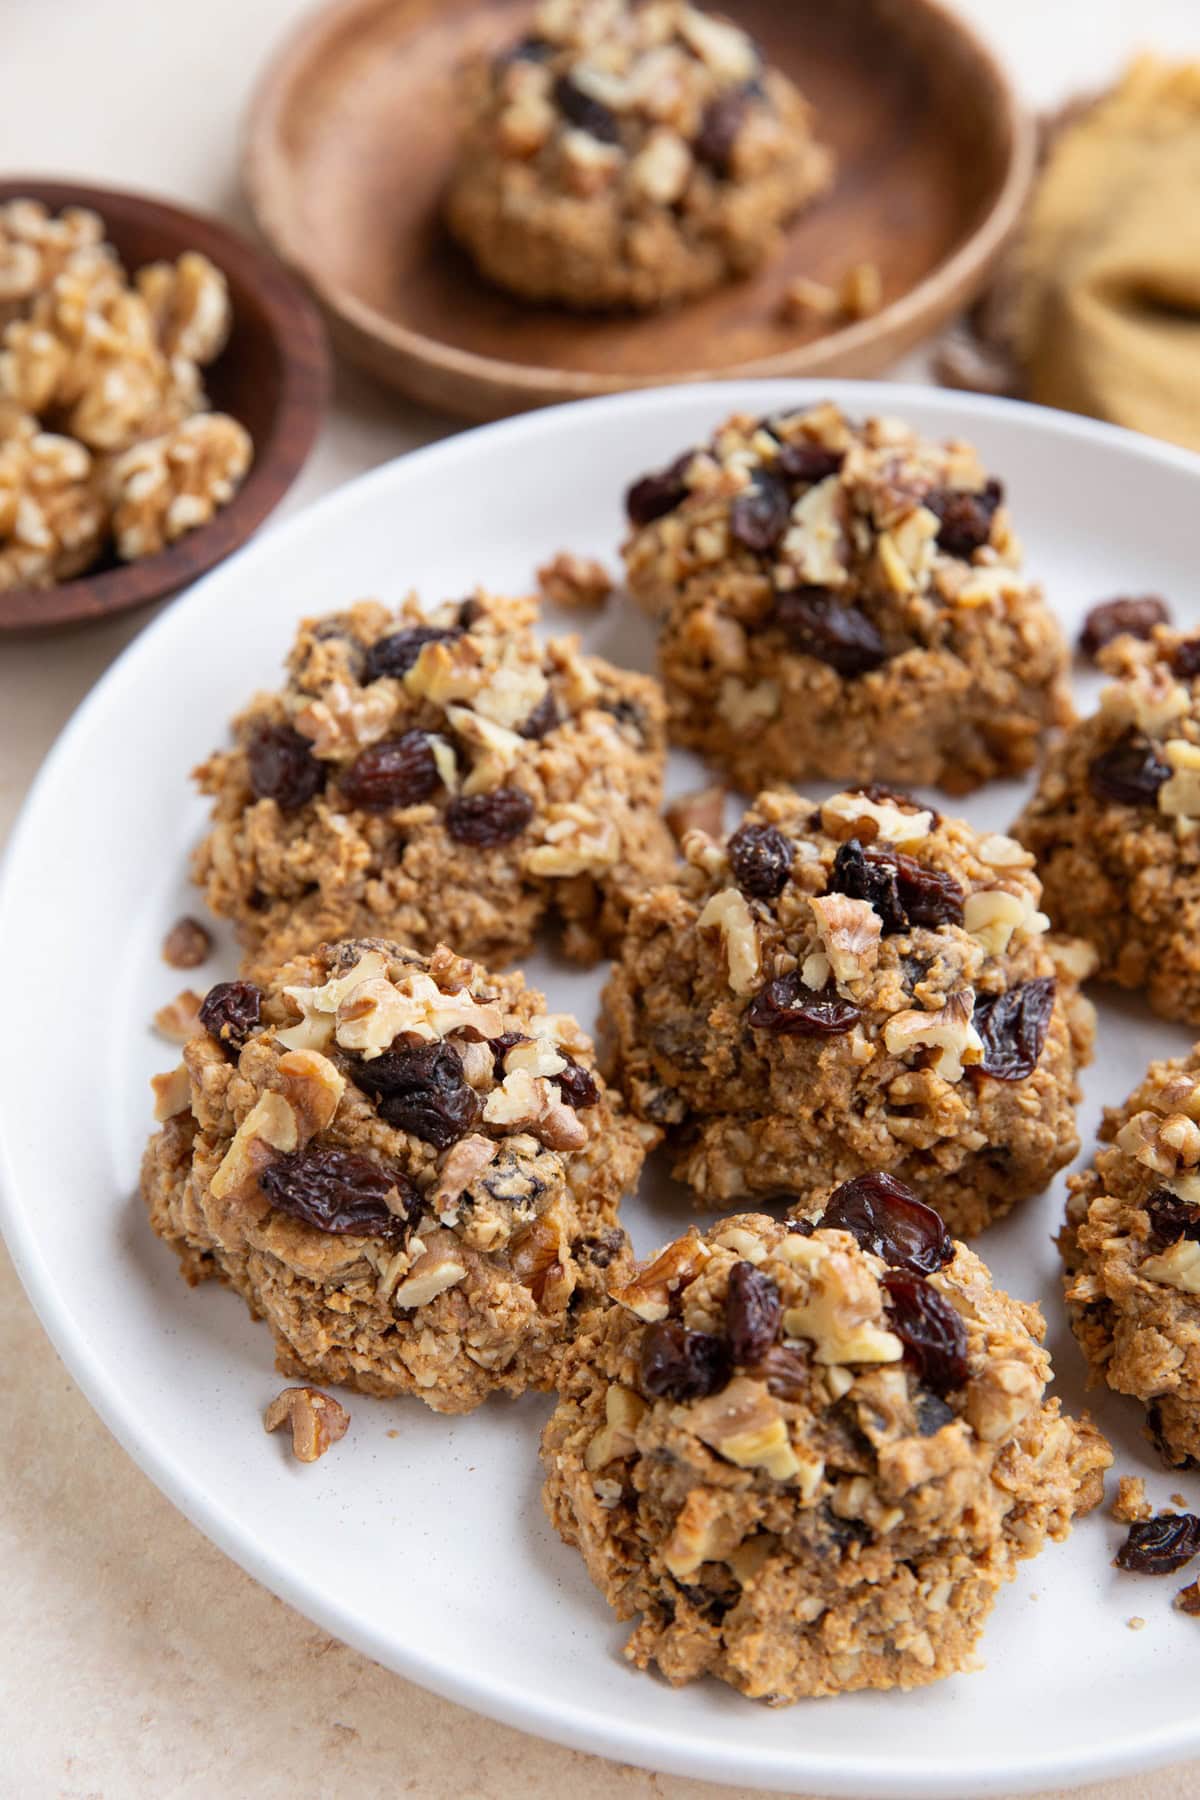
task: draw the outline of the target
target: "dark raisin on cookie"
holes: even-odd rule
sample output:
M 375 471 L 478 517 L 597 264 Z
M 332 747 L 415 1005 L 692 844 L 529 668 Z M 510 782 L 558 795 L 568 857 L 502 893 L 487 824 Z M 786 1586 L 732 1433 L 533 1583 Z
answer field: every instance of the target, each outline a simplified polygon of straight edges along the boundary
M 519 789 L 501 787 L 486 793 L 456 797 L 446 809 L 445 820 L 448 833 L 455 841 L 482 848 L 490 848 L 513 840 L 523 833 L 533 817 L 534 805 L 529 796 Z
M 302 1150 L 285 1154 L 267 1166 L 258 1179 L 260 1187 L 272 1206 L 325 1233 L 380 1237 L 400 1245 L 420 1212 L 420 1200 L 406 1176 L 399 1170 L 349 1150 L 313 1144 Z
M 247 756 L 250 783 L 256 798 L 274 800 L 284 812 L 298 810 L 314 798 L 325 786 L 327 767 L 313 755 L 311 743 L 291 726 L 281 724 L 262 727 L 248 745 Z
M 978 1066 L 984 1074 L 1003 1081 L 1020 1081 L 1032 1074 L 1041 1056 L 1055 1003 L 1056 983 L 1054 977 L 1038 977 L 998 995 L 977 995 L 972 1021 L 983 1043 L 983 1059 Z
M 815 993 L 804 985 L 798 973 L 793 972 L 772 979 L 750 1000 L 745 1017 L 751 1028 L 779 1035 L 820 1038 L 844 1034 L 852 1029 L 861 1017 L 860 1008 L 828 989 Z
M 676 1321 L 664 1321 L 647 1326 L 643 1334 L 639 1358 L 639 1376 L 642 1392 L 652 1398 L 662 1397 L 680 1401 L 703 1398 L 726 1387 L 732 1373 L 732 1359 L 728 1343 L 722 1336 L 689 1329 Z
M 560 1052 L 567 1062 L 567 1068 L 551 1078 L 569 1106 L 577 1110 L 590 1107 L 599 1103 L 600 1093 L 594 1075 L 564 1052 Z
M 535 741 L 541 740 L 562 723 L 552 690 L 548 688 L 539 703 L 517 729 L 518 733 L 522 738 Z
M 1184 1200 L 1165 1187 L 1153 1191 L 1144 1205 L 1149 1220 L 1151 1237 L 1156 1246 L 1163 1248 L 1182 1240 L 1200 1241 L 1200 1205 Z
M 367 650 L 363 672 L 364 685 L 385 677 L 400 678 L 413 667 L 426 644 L 453 641 L 462 634 L 458 629 L 427 626 L 414 626 L 402 629 L 380 639 Z
M 961 924 L 965 896 L 958 882 L 946 873 L 899 852 L 864 846 L 854 837 L 839 847 L 829 882 L 829 891 L 868 901 L 880 915 L 885 932 L 897 932 L 916 925 L 934 929 L 946 924 Z
M 696 158 L 724 179 L 730 175 L 733 150 L 746 119 L 750 97 L 744 89 L 732 88 L 716 95 L 705 106 L 693 145 Z
M 427 734 L 419 730 L 410 730 L 397 739 L 380 742 L 365 749 L 339 776 L 339 786 L 343 796 L 350 806 L 366 811 L 380 812 L 417 805 L 429 798 L 442 783 Z
M 1169 610 L 1164 600 L 1159 596 L 1118 597 L 1096 605 L 1087 613 L 1078 641 L 1080 651 L 1088 658 L 1094 659 L 1100 650 L 1124 633 L 1142 639 L 1148 639 L 1156 625 L 1169 623 Z
M 686 498 L 689 492 L 684 476 L 695 455 L 690 449 L 661 471 L 649 473 L 630 486 L 625 499 L 627 515 L 634 528 L 641 528 L 674 511 Z
M 620 140 L 620 126 L 616 115 L 611 109 L 576 85 L 569 75 L 563 74 L 556 79 L 553 92 L 555 104 L 566 120 L 602 143 L 617 144 Z
M 844 459 L 844 452 L 830 450 L 821 445 L 804 440 L 793 440 L 782 444 L 777 459 L 777 466 L 782 474 L 791 481 L 809 484 L 814 484 L 840 472 Z
M 947 487 L 935 490 L 926 497 L 924 504 L 941 521 L 936 543 L 949 554 L 968 561 L 989 540 L 995 514 L 1004 499 L 1003 487 L 996 479 L 989 479 L 981 493 Z
M 727 855 L 736 883 L 744 894 L 761 899 L 774 899 L 781 893 L 788 880 L 793 856 L 793 844 L 777 827 L 749 822 L 741 825 L 728 841 Z
M 1171 654 L 1171 671 L 1182 680 L 1190 680 L 1200 673 L 1200 638 L 1194 637 L 1183 640 L 1177 644 Z
M 730 1271 L 725 1304 L 725 1332 L 734 1361 L 744 1366 L 753 1366 L 777 1339 L 782 1319 L 782 1302 L 777 1285 L 768 1275 L 746 1260 L 739 1260 Z
M 887 1325 L 904 1346 L 904 1357 L 924 1384 L 940 1397 L 962 1386 L 967 1378 L 967 1330 L 955 1307 L 923 1277 L 895 1269 L 883 1277 Z
M 863 1248 L 885 1261 L 889 1266 L 923 1276 L 933 1273 L 955 1258 L 955 1246 L 939 1214 L 917 1198 L 907 1186 L 884 1171 L 865 1173 L 844 1183 L 831 1195 L 819 1223 L 820 1227 L 844 1230 L 852 1234 Z
M 1088 767 L 1088 786 L 1096 798 L 1133 806 L 1151 807 L 1156 804 L 1159 789 L 1171 776 L 1171 768 L 1160 759 L 1151 741 L 1132 729 L 1107 750 L 1094 757 Z
M 357 1087 L 372 1096 L 385 1122 L 440 1149 L 446 1149 L 466 1134 L 479 1120 L 482 1108 L 478 1094 L 467 1084 L 459 1052 L 448 1042 L 397 1044 L 370 1061 L 356 1058 L 350 1064 L 351 1077 Z
M 768 554 L 776 548 L 785 534 L 789 524 L 791 501 L 787 486 L 780 478 L 765 470 L 760 470 L 753 476 L 750 486 L 736 497 L 731 508 L 729 526 L 731 537 L 756 554 Z
M 871 619 L 856 606 L 845 604 L 825 588 L 806 586 L 777 594 L 772 617 L 794 649 L 825 663 L 847 679 L 863 675 L 881 666 L 889 658 L 882 636 Z
M 228 1049 L 239 1050 L 260 1027 L 262 992 L 255 984 L 243 981 L 216 983 L 208 992 L 199 1009 L 199 1023 L 216 1041 Z

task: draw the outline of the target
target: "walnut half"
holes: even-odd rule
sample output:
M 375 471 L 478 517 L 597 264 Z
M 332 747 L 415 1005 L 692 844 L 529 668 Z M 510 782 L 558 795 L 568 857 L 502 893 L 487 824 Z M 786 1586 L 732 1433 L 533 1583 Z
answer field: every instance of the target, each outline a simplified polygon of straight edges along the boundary
M 351 1415 L 332 1397 L 312 1387 L 300 1386 L 283 1390 L 270 1404 L 264 1414 L 264 1428 L 270 1434 L 286 1423 L 290 1425 L 292 1436 L 292 1452 L 297 1461 L 314 1463 L 347 1432 Z

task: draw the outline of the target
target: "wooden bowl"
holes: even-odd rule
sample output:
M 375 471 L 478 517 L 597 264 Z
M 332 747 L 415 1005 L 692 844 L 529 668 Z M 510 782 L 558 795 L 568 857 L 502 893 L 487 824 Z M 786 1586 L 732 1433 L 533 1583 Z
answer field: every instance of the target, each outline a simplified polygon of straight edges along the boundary
M 76 204 L 97 210 L 124 264 L 131 270 L 159 258 L 173 259 L 188 248 L 201 251 L 223 270 L 229 282 L 234 322 L 228 346 L 202 374 L 214 409 L 229 412 L 247 428 L 254 445 L 254 462 L 235 498 L 210 521 L 160 553 L 128 564 L 111 563 L 51 588 L 0 589 L 0 630 L 32 629 L 95 619 L 163 598 L 181 589 L 236 549 L 277 505 L 307 460 L 323 416 L 329 385 L 329 359 L 322 322 L 311 301 L 275 260 L 221 222 L 145 196 L 55 180 L 25 177 L 0 181 L 0 202 L 27 195 L 55 210 Z
M 261 231 L 323 302 L 339 347 L 377 376 L 426 404 L 479 418 L 626 388 L 723 376 L 873 374 L 943 322 L 981 288 L 1021 211 L 1034 165 L 1034 131 L 994 56 L 960 19 L 930 0 L 720 0 L 817 106 L 819 134 L 839 155 L 839 176 L 832 194 L 796 222 L 783 252 L 758 274 L 675 310 L 650 316 L 585 315 L 521 302 L 485 284 L 443 231 L 437 211 L 456 145 L 455 69 L 463 53 L 498 46 L 519 34 L 530 7 L 522 0 L 339 0 L 302 24 L 265 76 L 251 105 L 242 171 Z M 874 317 L 833 330 L 785 324 L 780 301 L 791 279 L 802 273 L 835 286 L 852 265 L 869 259 L 882 273 L 885 305 Z

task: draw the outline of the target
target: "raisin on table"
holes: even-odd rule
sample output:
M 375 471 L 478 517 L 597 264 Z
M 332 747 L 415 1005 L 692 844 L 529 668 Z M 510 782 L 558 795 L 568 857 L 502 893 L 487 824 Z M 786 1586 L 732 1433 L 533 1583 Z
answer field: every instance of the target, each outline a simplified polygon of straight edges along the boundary
M 1151 1574 L 1173 1573 L 1191 1560 L 1200 1550 L 1200 1517 L 1187 1512 L 1176 1514 L 1160 1514 L 1151 1519 L 1133 1523 L 1114 1560 L 1117 1567 L 1127 1571 Z

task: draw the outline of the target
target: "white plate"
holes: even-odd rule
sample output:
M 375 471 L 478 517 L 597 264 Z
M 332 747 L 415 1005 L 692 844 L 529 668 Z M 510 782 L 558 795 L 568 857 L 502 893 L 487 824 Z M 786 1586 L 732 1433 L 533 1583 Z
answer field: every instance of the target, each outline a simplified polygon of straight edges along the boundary
M 624 1635 L 540 1510 L 535 1438 L 549 1403 L 536 1396 L 447 1422 L 414 1403 L 383 1404 L 351 1396 L 352 1431 L 321 1465 L 301 1469 L 258 1421 L 277 1386 L 268 1337 L 230 1293 L 184 1287 L 169 1253 L 151 1236 L 134 1188 L 149 1120 L 147 1077 L 173 1059 L 147 1028 L 152 1012 L 183 983 L 158 957 L 166 926 L 193 905 L 186 859 L 205 819 L 186 777 L 257 683 L 272 684 L 295 619 L 370 592 L 396 602 L 411 584 L 431 601 L 486 583 L 524 589 L 537 560 L 565 545 L 614 560 L 625 482 L 704 435 L 737 403 L 758 410 L 832 395 L 853 412 L 889 411 L 930 433 L 970 435 L 1006 483 L 1030 559 L 1070 631 L 1090 602 L 1122 592 L 1162 592 L 1193 619 L 1200 459 L 1080 420 L 965 396 L 888 386 L 773 382 L 640 393 L 547 411 L 464 435 L 375 471 L 265 536 L 206 579 L 135 642 L 82 706 L 45 765 L 13 839 L 0 895 L 6 1009 L 0 1166 L 5 1232 L 26 1286 L 70 1371 L 134 1458 L 199 1527 L 258 1578 L 336 1635 L 408 1677 L 501 1720 L 612 1758 L 749 1787 L 932 1800 L 1080 1781 L 1200 1752 L 1196 1625 L 1170 1608 L 1175 1582 L 1120 1575 L 1109 1564 L 1121 1530 L 1101 1511 L 1004 1592 L 984 1638 L 985 1670 L 912 1694 L 860 1695 L 772 1712 L 707 1681 L 680 1692 L 630 1670 L 618 1653 Z M 1045 1306 L 1066 1403 L 1082 1404 L 1080 1360 L 1062 1322 L 1051 1236 L 1062 1209 L 1061 1183 L 987 1238 L 983 1248 L 1002 1282 Z M 1099 1059 L 1085 1077 L 1084 1138 L 1090 1142 L 1100 1103 L 1123 1097 L 1151 1055 L 1178 1052 L 1188 1041 L 1127 998 L 1103 1002 Z M 1147 1475 L 1156 1502 L 1178 1488 L 1200 1503 L 1200 1482 L 1158 1468 L 1130 1405 L 1105 1397 L 1096 1409 L 1117 1446 L 1120 1471 Z M 587 633 L 594 646 L 646 667 L 649 631 L 620 608 Z M 639 1251 L 663 1241 L 687 1217 L 676 1196 L 651 1204 L 647 1192 L 627 1210 Z M 593 1014 L 600 981 L 543 961 L 533 966 L 558 1006 Z M 1008 825 L 1022 790 L 1007 783 L 963 807 L 979 826 Z M 680 757 L 672 781 L 684 787 L 697 773 Z

